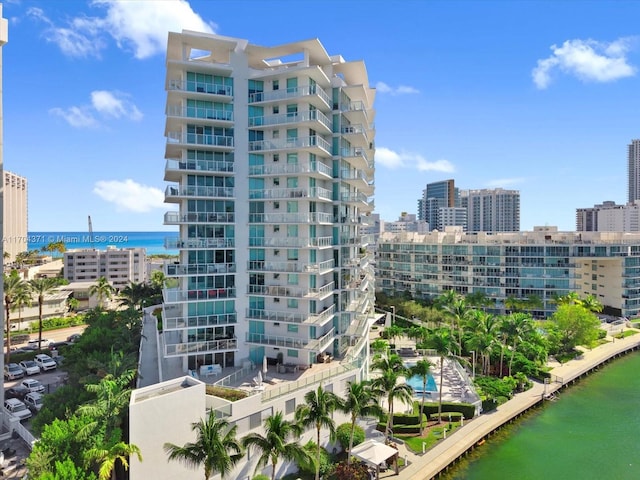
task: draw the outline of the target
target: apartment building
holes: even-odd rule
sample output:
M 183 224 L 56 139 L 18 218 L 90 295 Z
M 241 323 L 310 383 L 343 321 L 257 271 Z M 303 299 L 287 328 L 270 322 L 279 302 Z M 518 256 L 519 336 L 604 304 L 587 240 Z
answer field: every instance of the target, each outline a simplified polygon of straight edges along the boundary
M 533 231 L 506 233 L 466 233 L 454 228 L 424 235 L 407 233 L 398 235 L 382 234 L 379 240 L 377 252 L 377 288 L 387 294 L 408 292 L 415 297 L 433 299 L 449 289 L 462 294 L 482 293 L 494 301 L 493 312 L 505 313 L 505 300 L 510 297 L 521 298 L 535 296 L 543 300 L 543 308 L 533 313 L 540 317 L 548 316 L 555 310 L 554 297 L 576 291 L 580 295 L 594 295 L 610 313 L 627 317 L 637 316 L 640 312 L 640 234 L 616 232 L 559 232 L 556 227 L 535 227 Z
M 455 207 L 459 206 L 459 193 L 452 178 L 447 180 L 429 183 L 423 191 L 422 197 L 418 201 L 418 219 L 427 222 L 431 230 L 436 229 L 438 225 L 438 217 L 439 209 L 445 207 Z
M 125 248 L 107 247 L 107 250 L 87 249 L 74 249 L 64 252 L 64 278 L 70 282 L 80 282 L 95 281 L 104 276 L 115 288 L 120 289 L 132 283 L 141 283 L 146 281 L 146 250 L 142 248 Z
M 374 89 L 370 88 L 364 61 L 346 61 L 339 55 L 329 55 L 317 38 L 268 48 L 251 44 L 246 40 L 185 31 L 169 34 L 167 54 L 166 161 L 166 202 L 176 204 L 179 210 L 165 213 L 164 225 L 175 225 L 180 238 L 167 241 L 167 248 L 180 250 L 178 263 L 166 266 L 165 275 L 178 279 L 178 287 L 164 289 L 164 356 L 183 358 L 185 371 L 203 364 L 217 364 L 225 367 L 281 361 L 304 366 L 345 355 L 353 343 L 353 334 L 373 308 L 373 271 L 366 248 L 371 238 L 363 234 L 362 217 L 373 211 L 374 139 Z
M 12 262 L 19 253 L 24 252 L 28 250 L 28 231 L 27 215 L 28 209 L 28 183 L 26 178 L 8 171 L 4 171 L 3 200 L 3 245 L 4 253 L 10 255 L 6 258 L 6 262 Z
M 466 211 L 466 231 L 471 232 L 516 232 L 520 230 L 520 193 L 516 190 L 505 190 L 501 188 L 496 189 L 460 190 L 460 204 Z

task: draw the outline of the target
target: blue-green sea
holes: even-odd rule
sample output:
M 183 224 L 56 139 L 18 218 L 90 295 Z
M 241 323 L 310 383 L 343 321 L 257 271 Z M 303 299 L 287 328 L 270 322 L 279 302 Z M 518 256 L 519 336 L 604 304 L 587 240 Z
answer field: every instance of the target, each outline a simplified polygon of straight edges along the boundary
M 28 250 L 36 250 L 54 242 L 64 242 L 67 250 L 89 248 L 104 249 L 108 246 L 114 246 L 118 248 L 145 248 L 148 255 L 161 254 L 178 255 L 178 250 L 168 250 L 164 248 L 165 238 L 178 238 L 178 232 L 94 232 L 90 234 L 86 232 L 28 232 Z
M 600 368 L 597 372 L 570 387 L 559 392 L 558 401 L 549 402 L 498 433 L 443 477 L 449 480 L 497 480 L 504 479 L 533 480 L 592 480 L 625 480 L 640 479 L 640 374 L 640 353 L 633 353 Z

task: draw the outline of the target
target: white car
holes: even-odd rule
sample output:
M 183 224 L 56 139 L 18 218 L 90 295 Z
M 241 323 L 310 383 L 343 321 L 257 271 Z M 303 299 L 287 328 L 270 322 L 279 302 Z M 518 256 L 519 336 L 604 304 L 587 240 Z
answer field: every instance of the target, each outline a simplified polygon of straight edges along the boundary
M 44 385 L 39 381 L 34 379 L 26 379 L 22 381 L 21 385 L 26 388 L 29 392 L 44 393 L 45 389 Z
M 27 376 L 39 374 L 40 372 L 40 368 L 38 364 L 34 361 L 32 360 L 24 360 L 19 363 L 19 365 L 22 369 L 22 370 Z
M 41 409 L 43 405 L 43 395 L 39 393 L 35 392 L 31 392 L 25 396 L 24 401 L 25 405 L 34 413 L 35 413 Z
M 35 363 L 39 366 L 41 371 L 45 371 L 52 370 L 57 368 L 57 364 L 49 355 L 43 354 L 37 354 L 34 358 Z
M 16 363 L 10 363 L 4 366 L 4 374 L 5 380 L 12 380 L 23 377 L 24 373 L 21 367 Z
M 32 339 L 28 341 L 27 346 L 26 348 L 32 350 L 37 350 L 42 349 L 48 345 L 51 341 L 47 339 L 43 338 L 39 345 L 39 343 L 37 337 L 36 339 Z
M 23 402 L 15 398 L 10 398 L 5 401 L 4 406 L 13 416 L 17 417 L 20 421 L 28 419 L 32 416 L 31 412 Z

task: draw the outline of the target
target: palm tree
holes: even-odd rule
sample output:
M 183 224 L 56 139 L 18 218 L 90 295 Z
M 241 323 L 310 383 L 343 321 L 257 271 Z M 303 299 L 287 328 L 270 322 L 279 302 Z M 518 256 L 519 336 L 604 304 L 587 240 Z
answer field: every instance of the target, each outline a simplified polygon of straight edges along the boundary
M 365 380 L 360 382 L 349 382 L 345 398 L 340 400 L 338 409 L 346 413 L 351 415 L 351 425 L 348 456 L 348 463 L 351 463 L 351 451 L 353 447 L 353 440 L 355 428 L 358 417 L 371 416 L 382 417 L 383 411 L 377 402 L 380 392 L 372 388 L 371 382 Z
M 28 288 L 28 284 L 24 283 L 24 288 L 18 289 L 14 296 L 14 300 L 12 310 L 18 310 L 18 326 L 21 330 L 22 310 L 25 306 L 29 308 L 32 304 L 32 295 L 30 289 Z
M 119 294 L 120 298 L 120 305 L 129 307 L 137 310 L 141 310 L 143 300 L 147 295 L 148 287 L 142 283 L 131 282 L 131 283 L 122 289 Z
M 386 357 L 381 357 L 374 360 L 371 367 L 375 370 L 379 370 L 383 372 L 387 370 L 391 370 L 396 373 L 401 374 L 405 372 L 406 368 L 402 359 L 399 355 L 393 354 Z
M 534 331 L 534 325 L 532 317 L 528 314 L 516 313 L 509 316 L 509 327 L 510 340 L 512 341 L 511 348 L 511 353 L 509 362 L 508 373 L 511 377 L 512 365 L 517 346 L 521 342 Z
M 438 422 L 441 423 L 442 395 L 443 378 L 444 366 L 444 362 L 445 358 L 448 358 L 454 354 L 458 347 L 454 338 L 451 334 L 451 332 L 445 329 L 440 329 L 434 331 L 430 339 L 431 346 L 436 352 L 440 358 L 440 382 L 439 393 L 438 416 Z
M 314 462 L 305 449 L 296 441 L 292 442 L 287 441 L 292 437 L 297 440 L 302 433 L 302 428 L 298 424 L 284 420 L 283 412 L 278 411 L 264 420 L 264 426 L 265 436 L 257 433 L 250 433 L 242 439 L 242 443 L 245 448 L 249 449 L 253 447 L 260 451 L 261 455 L 256 466 L 256 472 L 265 466 L 270 462 L 272 466 L 272 472 L 271 479 L 275 480 L 278 461 L 282 458 L 287 461 L 293 461 L 300 465 L 313 464 Z
M 335 437 L 335 423 L 332 417 L 332 414 L 339 404 L 339 398 L 331 392 L 324 390 L 321 385 L 317 389 L 307 392 L 304 397 L 305 404 L 296 410 L 296 421 L 303 427 L 315 426 L 317 433 L 317 442 L 316 471 L 315 479 L 319 480 L 320 454 L 321 443 L 320 436 L 322 428 L 326 428 L 329 430 L 331 442 Z
M 419 360 L 415 365 L 409 368 L 410 376 L 418 376 L 422 379 L 423 383 L 423 387 L 420 410 L 419 414 L 420 424 L 420 434 L 422 437 L 424 430 L 424 425 L 422 421 L 422 417 L 424 409 L 424 403 L 426 394 L 426 390 L 428 379 L 431 373 L 431 368 L 433 364 L 427 360 Z
M 388 407 L 388 414 L 385 432 L 385 440 L 387 440 L 390 432 L 393 427 L 394 401 L 397 400 L 409 405 L 411 404 L 413 396 L 413 389 L 405 383 L 398 384 L 399 374 L 391 369 L 383 370 L 381 375 L 372 381 L 373 387 L 381 391 L 386 396 Z
M 195 443 L 190 442 L 181 447 L 170 443 L 165 443 L 164 448 L 170 461 L 176 460 L 181 462 L 190 468 L 196 468 L 202 465 L 204 469 L 205 480 L 209 479 L 213 474 L 220 473 L 223 479 L 244 456 L 242 446 L 236 438 L 237 426 L 229 427 L 227 420 L 215 418 L 215 414 L 210 413 L 206 421 L 202 419 L 198 422 L 192 424 L 192 430 L 197 431 L 197 439 Z
M 31 292 L 37 295 L 39 317 L 39 327 L 38 348 L 42 348 L 41 341 L 42 343 L 43 317 L 43 308 L 45 295 L 49 294 L 56 288 L 57 284 L 56 280 L 51 278 L 36 278 L 28 282 Z
M 109 446 L 103 447 L 96 447 L 92 448 L 86 452 L 85 457 L 87 461 L 99 464 L 99 480 L 103 480 L 116 479 L 115 470 L 116 463 L 119 462 L 123 466 L 124 470 L 128 470 L 128 459 L 131 455 L 136 454 L 139 460 L 142 461 L 142 457 L 138 446 L 120 441 Z
M 585 298 L 580 301 L 580 303 L 583 307 L 592 312 L 597 313 L 602 312 L 603 306 L 597 299 L 594 295 L 589 294 Z
M 21 291 L 25 290 L 28 288 L 26 283 L 19 277 L 18 272 L 14 270 L 9 276 L 5 275 L 3 276 L 5 317 L 6 339 L 7 343 L 6 348 L 6 357 L 5 362 L 6 364 L 10 363 L 10 313 L 16 301 L 16 297 L 22 295 Z
M 105 277 L 100 277 L 89 289 L 89 294 L 92 296 L 96 296 L 98 300 L 98 304 L 100 308 L 103 308 L 103 301 L 111 299 L 115 290 Z

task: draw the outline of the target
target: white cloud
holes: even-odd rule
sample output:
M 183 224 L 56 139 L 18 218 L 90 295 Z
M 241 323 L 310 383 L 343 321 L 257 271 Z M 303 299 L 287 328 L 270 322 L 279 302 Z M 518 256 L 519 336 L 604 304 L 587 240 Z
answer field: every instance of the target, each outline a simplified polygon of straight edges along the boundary
M 100 116 L 104 119 L 117 119 L 124 118 L 134 121 L 140 121 L 143 115 L 134 103 L 130 101 L 128 95 L 122 92 L 98 91 L 91 92 L 91 105 L 73 106 L 65 109 L 57 107 L 49 110 L 50 113 L 60 117 L 67 121 L 71 126 L 79 128 L 98 127 L 100 123 L 96 117 Z
M 538 60 L 537 65 L 532 72 L 533 80 L 538 89 L 545 89 L 551 84 L 553 71 L 557 69 L 566 74 L 575 76 L 582 81 L 608 82 L 635 75 L 637 69 L 628 63 L 626 55 L 631 48 L 634 38 L 621 38 L 613 42 L 609 43 L 592 40 L 567 40 L 559 47 L 554 44 L 551 48 L 553 54 L 545 59 Z
M 392 87 L 387 84 L 383 82 L 376 82 L 376 89 L 379 93 L 384 94 L 389 94 L 394 96 L 396 95 L 411 94 L 415 94 L 419 93 L 419 90 L 413 87 L 409 86 L 401 85 L 397 87 Z
M 98 123 L 90 111 L 85 107 L 79 107 L 73 106 L 66 109 L 58 108 L 53 108 L 49 110 L 50 114 L 61 117 L 71 126 L 81 128 L 88 128 L 97 127 Z
M 141 120 L 143 115 L 135 105 L 129 101 L 127 95 L 119 92 L 99 91 L 92 91 L 91 97 L 93 108 L 104 115 L 110 117 L 119 118 L 123 117 L 137 121 Z
M 420 171 L 433 171 L 450 173 L 455 171 L 454 165 L 447 160 L 443 159 L 433 161 L 429 161 L 419 154 L 404 152 L 399 153 L 384 147 L 377 147 L 375 157 L 376 164 L 384 166 L 391 169 L 402 168 L 414 168 Z
M 96 182 L 93 192 L 106 201 L 115 204 L 118 211 L 127 211 L 139 213 L 144 213 L 156 208 L 160 208 L 164 207 L 164 197 L 163 193 L 160 189 L 140 184 L 130 179 L 122 181 L 114 180 Z
M 107 45 L 106 39 L 110 36 L 115 40 L 118 47 L 125 50 L 131 50 L 136 58 L 143 59 L 165 51 L 169 31 L 181 31 L 185 29 L 213 33 L 215 26 L 212 22 L 206 22 L 194 11 L 186 0 L 155 0 L 133 1 L 109 0 L 93 0 L 92 5 L 105 9 L 104 16 L 84 17 L 73 18 L 63 26 L 55 25 L 40 8 L 30 8 L 28 14 L 46 24 L 44 35 L 48 41 L 56 44 L 64 54 L 74 57 L 99 57 Z
M 515 185 L 523 183 L 526 179 L 523 177 L 511 177 L 513 178 L 508 178 L 496 179 L 488 181 L 486 185 L 491 188 L 498 188 Z

